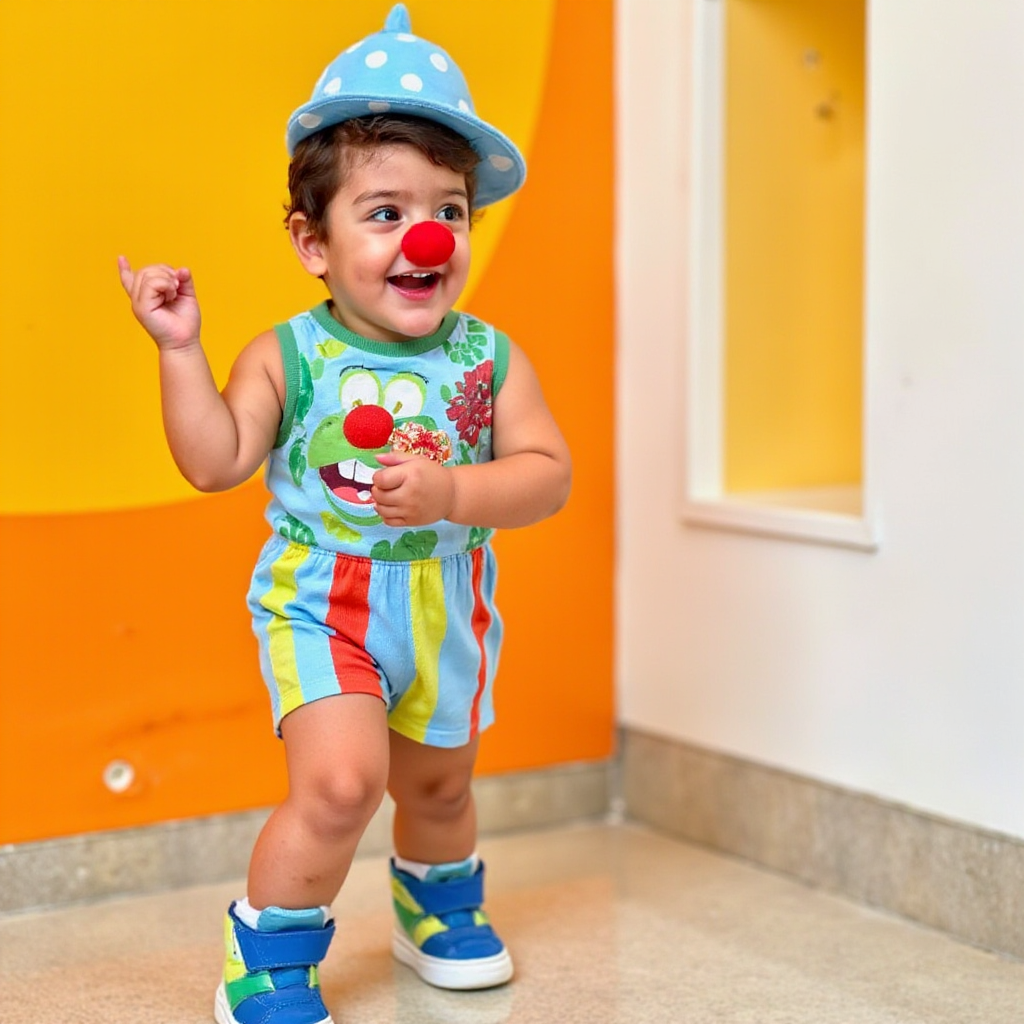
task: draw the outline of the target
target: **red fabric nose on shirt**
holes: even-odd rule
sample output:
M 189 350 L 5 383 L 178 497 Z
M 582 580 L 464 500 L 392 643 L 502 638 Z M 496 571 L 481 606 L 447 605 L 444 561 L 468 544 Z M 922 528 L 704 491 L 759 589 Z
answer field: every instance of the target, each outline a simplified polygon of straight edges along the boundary
M 410 262 L 419 267 L 430 267 L 442 265 L 450 258 L 455 249 L 455 237 L 451 230 L 437 221 L 425 221 L 413 225 L 404 235 L 401 247 L 403 253 Z
M 383 447 L 387 444 L 394 426 L 393 418 L 387 410 L 378 405 L 359 405 L 346 415 L 343 425 L 343 432 L 347 440 L 356 448 L 370 450 Z

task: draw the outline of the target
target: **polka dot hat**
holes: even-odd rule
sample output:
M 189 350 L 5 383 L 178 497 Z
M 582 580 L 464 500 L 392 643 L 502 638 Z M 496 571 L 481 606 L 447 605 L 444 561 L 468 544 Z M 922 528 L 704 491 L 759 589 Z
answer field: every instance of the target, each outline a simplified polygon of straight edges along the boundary
M 525 161 L 512 141 L 475 115 L 472 101 L 463 75 L 449 55 L 437 46 L 412 34 L 409 15 L 404 3 L 394 5 L 381 32 L 369 36 L 346 49 L 325 70 L 308 101 L 289 117 L 286 140 L 290 156 L 299 142 L 319 130 L 352 118 L 387 112 L 414 115 L 442 123 L 466 138 L 482 159 L 477 169 L 476 205 L 483 208 L 517 191 L 525 179 Z

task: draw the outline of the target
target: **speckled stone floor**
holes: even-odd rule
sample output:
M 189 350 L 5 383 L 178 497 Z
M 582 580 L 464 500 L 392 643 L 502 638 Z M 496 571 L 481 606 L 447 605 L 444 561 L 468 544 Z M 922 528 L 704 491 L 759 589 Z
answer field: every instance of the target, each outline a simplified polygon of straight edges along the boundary
M 490 838 L 480 846 L 489 866 L 489 911 L 516 958 L 517 977 L 504 989 L 475 993 L 450 993 L 431 989 L 390 958 L 389 891 L 383 859 L 358 860 L 336 907 L 339 934 L 322 969 L 323 994 L 337 1024 L 677 1024 L 1020 1024 L 1024 1019 L 1024 965 L 962 945 L 944 936 L 813 890 L 739 862 L 627 825 L 594 825 Z M 239 884 L 202 887 L 45 913 L 0 918 L 0 1020 L 5 1024 L 198 1024 L 209 1021 L 218 974 L 222 913 Z

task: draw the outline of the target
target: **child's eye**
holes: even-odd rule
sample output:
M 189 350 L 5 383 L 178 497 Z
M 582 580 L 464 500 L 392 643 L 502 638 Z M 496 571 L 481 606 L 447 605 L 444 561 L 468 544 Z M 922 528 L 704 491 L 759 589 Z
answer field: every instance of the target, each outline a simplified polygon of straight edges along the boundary
M 464 211 L 460 206 L 453 204 L 449 204 L 441 209 L 437 215 L 437 219 L 444 221 L 456 221 L 464 218 Z
M 398 212 L 394 207 L 383 207 L 373 211 L 370 215 L 368 219 L 381 222 L 396 221 L 401 218 Z

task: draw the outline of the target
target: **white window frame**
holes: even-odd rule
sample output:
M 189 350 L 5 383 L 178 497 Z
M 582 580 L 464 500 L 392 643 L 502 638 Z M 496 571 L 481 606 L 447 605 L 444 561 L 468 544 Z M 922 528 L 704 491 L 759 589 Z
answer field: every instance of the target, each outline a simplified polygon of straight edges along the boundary
M 688 524 L 873 551 L 879 546 L 878 516 L 871 499 L 868 435 L 868 336 L 865 328 L 864 351 L 863 479 L 860 487 L 841 487 L 744 494 L 728 494 L 723 487 L 724 357 L 723 307 L 724 295 L 723 244 L 724 118 L 724 2 L 720 0 L 688 0 L 693 11 L 691 180 L 689 316 L 684 360 L 682 393 L 685 404 L 686 457 L 682 473 L 681 519 Z

